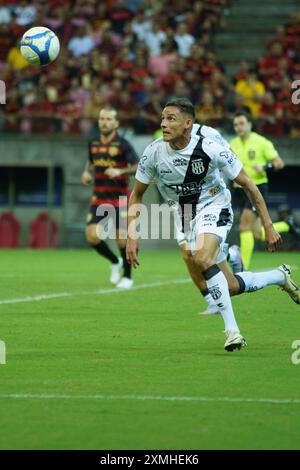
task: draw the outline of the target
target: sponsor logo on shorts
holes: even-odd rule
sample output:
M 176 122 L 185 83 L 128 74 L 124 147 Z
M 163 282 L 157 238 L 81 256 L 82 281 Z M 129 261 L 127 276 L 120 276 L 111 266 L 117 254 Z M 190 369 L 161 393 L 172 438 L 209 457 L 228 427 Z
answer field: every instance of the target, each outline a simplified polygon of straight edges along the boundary
M 203 217 L 203 221 L 206 222 L 215 222 L 217 220 L 217 216 L 213 214 L 205 214 Z

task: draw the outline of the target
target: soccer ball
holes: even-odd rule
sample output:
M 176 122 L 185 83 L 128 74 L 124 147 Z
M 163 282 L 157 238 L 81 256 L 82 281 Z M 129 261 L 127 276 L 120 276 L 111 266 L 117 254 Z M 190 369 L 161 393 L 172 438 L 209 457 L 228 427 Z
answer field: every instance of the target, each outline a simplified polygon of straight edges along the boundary
M 20 49 L 22 55 L 30 64 L 38 66 L 45 66 L 49 64 L 55 60 L 59 54 L 60 46 L 59 40 L 53 31 L 45 27 L 34 27 L 25 32 L 21 40 Z

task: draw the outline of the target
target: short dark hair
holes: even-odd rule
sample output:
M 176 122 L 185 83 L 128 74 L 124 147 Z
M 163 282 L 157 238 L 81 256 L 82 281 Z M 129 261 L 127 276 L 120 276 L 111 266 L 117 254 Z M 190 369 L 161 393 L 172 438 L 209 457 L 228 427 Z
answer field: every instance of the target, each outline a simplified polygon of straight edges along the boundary
M 235 111 L 234 118 L 234 119 L 238 117 L 244 117 L 246 118 L 248 122 L 253 123 L 253 120 L 251 114 L 247 111 L 249 110 L 241 110 L 236 112 Z
M 185 113 L 191 116 L 194 121 L 195 117 L 195 110 L 194 106 L 191 101 L 187 98 L 181 97 L 178 98 L 174 97 L 169 100 L 165 105 L 165 107 L 169 106 L 173 106 L 178 108 L 181 112 Z
M 99 114 L 99 116 L 101 111 L 105 111 L 114 112 L 115 114 L 115 119 L 119 120 L 118 119 L 118 113 L 117 109 L 110 105 L 105 105 L 104 107 L 100 109 Z

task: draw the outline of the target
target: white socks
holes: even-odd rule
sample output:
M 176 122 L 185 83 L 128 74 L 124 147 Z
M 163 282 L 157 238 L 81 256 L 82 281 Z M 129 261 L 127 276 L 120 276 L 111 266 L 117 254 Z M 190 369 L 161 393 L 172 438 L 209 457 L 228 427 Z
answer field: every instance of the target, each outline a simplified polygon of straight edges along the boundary
M 283 285 L 285 282 L 285 278 L 284 273 L 277 269 L 269 271 L 256 273 L 254 273 L 249 271 L 237 273 L 235 276 L 237 277 L 239 281 L 241 286 L 241 292 L 253 292 L 263 288 L 270 285 Z
M 237 325 L 232 307 L 227 281 L 224 275 L 220 270 L 216 264 L 206 270 L 202 272 L 203 277 L 205 278 L 208 290 L 223 318 L 225 325 L 225 332 L 232 331 L 238 332 L 240 331 Z
M 214 308 L 216 304 L 211 295 L 208 289 L 203 289 L 205 290 L 201 290 L 202 295 L 208 306 L 208 307 L 213 308 Z

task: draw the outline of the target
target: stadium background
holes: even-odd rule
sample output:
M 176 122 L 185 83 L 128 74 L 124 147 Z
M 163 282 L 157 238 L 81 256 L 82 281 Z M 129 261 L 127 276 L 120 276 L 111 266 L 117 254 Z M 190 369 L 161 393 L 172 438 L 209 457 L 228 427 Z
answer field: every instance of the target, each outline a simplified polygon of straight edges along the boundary
M 232 115 L 243 106 L 249 106 L 255 121 L 256 130 L 271 137 L 287 165 L 284 171 L 271 178 L 270 208 L 274 217 L 279 205 L 289 204 L 297 214 L 300 209 L 300 200 L 298 196 L 299 160 L 297 151 L 300 134 L 300 120 L 299 105 L 292 102 L 292 82 L 300 78 L 300 15 L 296 0 L 289 0 L 282 5 L 278 0 L 261 3 L 244 0 L 166 1 L 71 1 L 65 0 L 16 2 L 12 0 L 2 3 L 0 11 L 0 79 L 6 84 L 6 103 L 0 106 L 1 157 L 0 174 L 0 213 L 11 210 L 21 222 L 21 246 L 27 246 L 29 238 L 29 225 L 39 212 L 47 210 L 59 225 L 59 246 L 72 247 L 85 246 L 84 233 L 85 216 L 91 189 L 81 186 L 80 177 L 87 155 L 87 142 L 97 131 L 98 110 L 105 104 L 112 104 L 118 108 L 123 133 L 135 147 L 140 155 L 158 129 L 161 109 L 167 98 L 173 95 L 190 97 L 195 103 L 198 121 L 217 127 L 229 138 L 232 134 Z M 29 66 L 20 55 L 18 48 L 19 39 L 27 28 L 39 24 L 48 26 L 58 34 L 62 47 L 58 61 L 42 69 Z M 252 80 L 255 89 L 262 94 L 259 103 L 252 97 L 247 84 Z M 147 203 L 160 201 L 156 191 L 153 187 L 146 198 Z M 233 241 L 238 239 L 236 226 L 231 235 Z
M 299 393 L 299 353 L 294 350 L 295 361 L 291 362 L 294 341 L 299 339 L 299 306 L 292 303 L 286 294 L 272 287 L 258 293 L 239 296 L 233 300 L 234 309 L 248 343 L 248 349 L 230 355 L 224 351 L 221 318 L 201 318 L 197 313 L 205 304 L 191 282 L 174 241 L 146 240 L 140 254 L 141 266 L 134 274 L 135 287 L 127 292 L 116 291 L 109 283 L 109 269 L 91 249 L 69 249 L 86 247 L 84 230 L 91 189 L 80 185 L 81 174 L 87 157 L 87 142 L 97 129 L 98 109 L 106 103 L 115 104 L 120 112 L 122 131 L 140 153 L 158 128 L 161 106 L 170 95 L 189 96 L 195 102 L 198 120 L 217 127 L 229 138 L 232 134 L 231 120 L 235 110 L 246 104 L 251 108 L 258 131 L 270 136 L 286 163 L 285 170 L 272 177 L 270 207 L 274 217 L 280 204 L 289 204 L 299 218 L 299 167 L 300 105 L 292 104 L 292 82 L 300 78 L 300 9 L 298 0 L 197 0 L 134 0 L 120 1 L 74 0 L 0 1 L 0 78 L 6 85 L 6 103 L 0 104 L 0 214 L 11 210 L 21 222 L 21 246 L 26 248 L 29 238 L 29 223 L 42 211 L 47 211 L 59 224 L 59 250 L 0 250 L 0 302 L 1 316 L 0 339 L 5 342 L 7 350 L 6 364 L 0 361 L 1 449 L 299 449 L 300 398 Z M 55 64 L 43 69 L 26 66 L 18 51 L 18 42 L 23 32 L 33 25 L 47 25 L 58 34 L 63 48 Z M 252 270 L 263 270 L 285 263 L 292 264 L 294 279 L 299 283 L 299 253 L 255 253 Z M 262 91 L 263 102 L 244 102 L 249 72 L 253 83 L 253 67 L 257 73 L 256 87 Z M 161 200 L 152 186 L 146 198 L 147 204 Z M 290 240 L 292 249 L 300 247 Z

